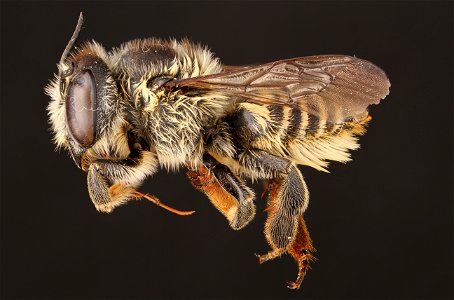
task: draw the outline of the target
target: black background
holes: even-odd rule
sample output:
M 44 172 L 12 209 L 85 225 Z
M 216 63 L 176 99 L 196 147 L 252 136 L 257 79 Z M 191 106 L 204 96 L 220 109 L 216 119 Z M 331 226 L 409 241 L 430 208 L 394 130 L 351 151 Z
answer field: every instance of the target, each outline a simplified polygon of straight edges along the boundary
M 453 50 L 453 6 L 452 2 L 187 2 L 18 2 L 1 2 L 1 298 L 40 299 L 214 298 L 333 299 L 432 299 L 453 297 L 453 178 L 452 174 Z M 392 83 L 390 95 L 379 105 L 371 108 L 373 120 L 366 135 L 361 138 L 362 149 L 353 153 L 353 161 L 347 165 L 333 163 L 328 174 L 301 167 L 311 192 L 311 202 L 306 217 L 316 247 L 318 259 L 298 292 L 285 289 L 285 282 L 296 278 L 296 266 L 288 255 L 260 266 L 253 254 L 269 250 L 263 235 L 264 203 L 257 199 L 258 215 L 243 231 L 235 232 L 202 194 L 192 189 L 182 170 L 176 175 L 161 171 L 142 187 L 175 208 L 198 211 L 191 217 L 179 217 L 144 201 L 130 203 L 109 214 L 97 213 L 88 196 L 85 176 L 64 153 L 55 153 L 48 128 L 46 110 L 48 98 L 43 91 L 75 26 L 79 11 L 85 11 L 85 24 L 78 41 L 95 39 L 108 49 L 132 38 L 155 36 L 166 38 L 187 36 L 210 47 L 228 65 L 252 64 L 314 54 L 347 54 L 370 60 L 386 71 Z M 260 184 L 256 186 L 257 195 L 261 192 Z

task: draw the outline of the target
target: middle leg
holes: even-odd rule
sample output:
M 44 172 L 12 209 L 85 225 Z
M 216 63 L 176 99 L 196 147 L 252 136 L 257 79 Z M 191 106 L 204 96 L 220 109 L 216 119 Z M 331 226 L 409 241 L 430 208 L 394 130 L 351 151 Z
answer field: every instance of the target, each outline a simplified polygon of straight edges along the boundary
M 205 193 L 212 203 L 228 220 L 230 225 L 233 229 L 238 230 L 247 225 L 253 218 L 255 214 L 254 193 L 244 183 L 241 179 L 236 176 L 225 166 L 218 163 L 215 159 L 208 155 L 204 156 L 204 164 L 197 169 L 192 169 L 186 173 L 192 184 L 192 185 L 202 192 Z

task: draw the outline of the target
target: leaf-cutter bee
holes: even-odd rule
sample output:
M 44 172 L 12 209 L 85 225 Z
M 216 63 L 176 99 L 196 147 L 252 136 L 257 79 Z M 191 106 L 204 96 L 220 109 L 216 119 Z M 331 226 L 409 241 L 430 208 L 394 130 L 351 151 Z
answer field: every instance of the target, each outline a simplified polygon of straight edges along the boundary
M 246 186 L 245 179 L 264 180 L 266 188 L 261 197 L 267 201 L 267 219 L 264 232 L 271 249 L 268 253 L 258 256 L 260 264 L 288 252 L 298 263 L 298 274 L 295 281 L 289 283 L 289 288 L 298 289 L 312 260 L 314 248 L 304 220 L 304 213 L 308 205 L 309 191 L 297 165 L 306 165 L 325 172 L 329 161 L 346 162 L 350 160 L 349 151 L 358 148 L 357 137 L 365 132 L 365 127 L 370 120 L 367 109 L 370 104 L 376 104 L 388 94 L 390 84 L 384 72 L 370 62 L 354 57 L 339 55 L 325 55 L 295 58 L 254 66 L 225 66 L 206 48 L 185 39 L 180 41 L 151 38 L 132 40 L 108 52 L 99 43 L 91 42 L 71 51 L 82 25 L 82 13 L 75 31 L 58 64 L 58 73 L 46 88 L 46 92 L 51 98 L 48 108 L 49 119 L 57 148 L 66 148 L 79 168 L 87 173 L 89 195 L 97 210 L 107 213 L 129 200 L 144 197 L 169 209 L 152 196 L 140 193 L 136 190 L 147 176 L 154 174 L 159 167 L 175 170 L 181 167 L 188 168 L 187 175 L 193 186 L 206 195 L 212 203 L 226 218 L 233 229 L 238 230 L 247 225 L 255 215 L 254 192 Z M 192 213 L 173 210 L 180 214 Z

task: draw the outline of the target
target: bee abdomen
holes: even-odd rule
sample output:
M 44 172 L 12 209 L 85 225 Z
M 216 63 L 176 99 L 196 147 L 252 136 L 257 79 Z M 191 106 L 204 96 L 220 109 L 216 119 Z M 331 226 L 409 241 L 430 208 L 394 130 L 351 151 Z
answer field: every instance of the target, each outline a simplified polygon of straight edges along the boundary
M 313 114 L 310 114 L 299 107 L 295 105 L 291 110 L 289 115 L 288 126 L 285 137 L 287 141 L 291 141 L 297 139 L 304 139 L 308 137 L 317 137 L 328 133 L 335 134 L 339 132 L 343 127 L 344 123 L 342 120 L 336 121 L 329 121 L 325 119 L 319 117 Z

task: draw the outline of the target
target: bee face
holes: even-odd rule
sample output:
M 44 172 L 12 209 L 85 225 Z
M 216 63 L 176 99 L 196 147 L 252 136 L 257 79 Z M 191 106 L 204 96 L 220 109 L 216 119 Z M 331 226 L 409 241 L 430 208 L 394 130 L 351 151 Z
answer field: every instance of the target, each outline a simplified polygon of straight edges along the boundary
M 122 86 L 124 75 L 115 65 L 119 63 L 118 55 L 108 53 L 100 45 L 95 42 L 85 44 L 67 57 L 71 49 L 81 25 L 80 19 L 75 32 L 64 52 L 58 66 L 59 72 L 45 89 L 51 100 L 48 107 L 49 120 L 54 134 L 54 140 L 58 148 L 63 148 L 67 149 L 78 167 L 87 172 L 87 180 L 90 197 L 96 208 L 103 212 L 110 212 L 115 207 L 134 197 L 135 188 L 142 183 L 145 177 L 155 172 L 157 165 L 157 160 L 148 143 L 140 134 L 136 125 L 134 107 L 131 103 L 131 96 L 127 87 Z
M 122 102 L 112 75 L 109 59 L 104 49 L 99 44 L 91 43 L 85 45 L 72 56 L 59 66 L 64 71 L 59 73 L 55 79 L 46 88 L 47 93 L 52 99 L 48 107 L 49 115 L 57 146 L 67 148 L 78 166 L 82 164 L 81 157 L 88 149 L 97 148 L 96 145 L 112 135 L 113 130 L 126 125 L 123 116 Z M 105 149 L 104 153 L 97 153 L 101 156 L 103 155 L 109 156 L 122 154 L 123 151 L 110 151 L 115 149 Z

